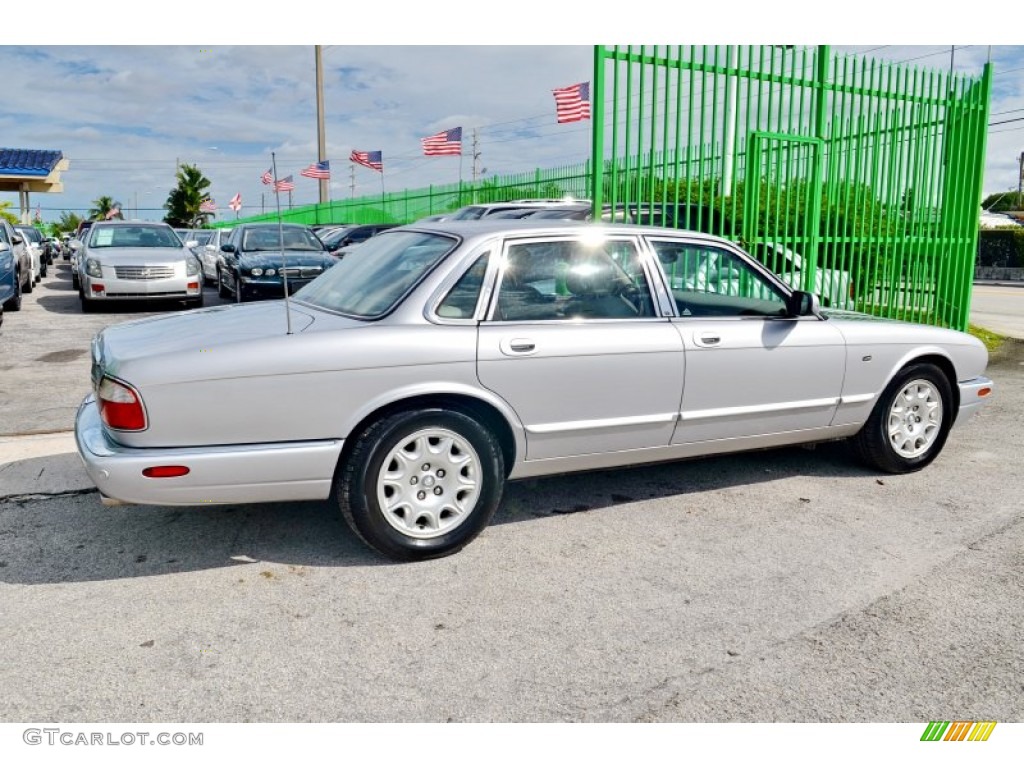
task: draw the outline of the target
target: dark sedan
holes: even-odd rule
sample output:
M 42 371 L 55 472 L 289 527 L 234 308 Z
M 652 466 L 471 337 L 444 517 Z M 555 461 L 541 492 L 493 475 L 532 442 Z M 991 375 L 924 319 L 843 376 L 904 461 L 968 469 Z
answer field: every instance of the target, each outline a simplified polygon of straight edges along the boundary
M 336 263 L 310 228 L 302 225 L 244 224 L 235 228 L 228 242 L 222 244 L 216 273 L 220 298 L 234 298 L 239 302 L 284 296 L 286 278 L 289 295 L 310 282 Z

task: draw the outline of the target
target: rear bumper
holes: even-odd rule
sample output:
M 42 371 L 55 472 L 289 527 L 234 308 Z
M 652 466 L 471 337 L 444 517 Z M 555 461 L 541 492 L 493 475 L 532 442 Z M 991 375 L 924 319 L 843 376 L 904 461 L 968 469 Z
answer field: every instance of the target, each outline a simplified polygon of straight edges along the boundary
M 343 443 L 341 439 L 283 443 L 143 449 L 126 447 L 113 441 L 104 429 L 94 395 L 89 395 L 78 408 L 75 426 L 76 443 L 87 473 L 107 502 L 115 501 L 159 505 L 192 505 L 325 499 L 329 497 L 334 473 Z M 167 465 L 187 466 L 190 471 L 185 476 L 168 478 L 147 478 L 141 473 L 146 467 Z
M 973 416 L 992 395 L 994 388 L 993 382 L 986 377 L 981 376 L 958 383 L 960 398 L 960 405 L 956 421 L 958 423 L 966 420 Z M 986 389 L 990 390 L 984 397 L 978 393 Z

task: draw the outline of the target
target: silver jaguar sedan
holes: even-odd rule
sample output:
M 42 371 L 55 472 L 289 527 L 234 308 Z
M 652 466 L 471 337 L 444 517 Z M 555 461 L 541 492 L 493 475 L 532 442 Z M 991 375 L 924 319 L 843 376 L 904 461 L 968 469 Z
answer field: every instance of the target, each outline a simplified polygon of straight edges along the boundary
M 202 283 L 199 261 L 168 224 L 122 221 L 94 222 L 84 236 L 84 241 L 76 241 L 77 260 L 73 267 L 83 312 L 93 312 L 101 302 L 123 300 L 182 300 L 194 308 L 203 306 Z
M 844 438 L 873 469 L 898 474 L 922 469 L 937 457 L 952 427 L 975 413 L 992 390 L 984 345 L 966 333 L 819 308 L 815 295 L 793 290 L 729 241 L 680 230 L 524 219 L 419 223 L 381 233 L 286 300 L 215 307 L 107 327 L 92 342 L 93 391 L 80 406 L 75 427 L 79 451 L 106 503 L 192 505 L 332 498 L 353 530 L 370 546 L 396 560 L 436 557 L 460 550 L 487 525 L 512 479 Z

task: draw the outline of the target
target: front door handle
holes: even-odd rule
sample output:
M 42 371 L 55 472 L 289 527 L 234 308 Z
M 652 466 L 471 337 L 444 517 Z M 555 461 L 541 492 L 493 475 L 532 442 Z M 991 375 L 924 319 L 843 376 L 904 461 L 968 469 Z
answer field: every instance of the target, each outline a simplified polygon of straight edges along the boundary
M 695 335 L 694 340 L 697 346 L 704 347 L 711 347 L 719 345 L 722 340 L 720 334 L 713 332 L 700 332 Z
M 505 355 L 514 356 L 521 356 L 533 354 L 536 350 L 536 345 L 531 339 L 521 338 L 513 338 L 509 339 L 503 339 L 498 346 Z

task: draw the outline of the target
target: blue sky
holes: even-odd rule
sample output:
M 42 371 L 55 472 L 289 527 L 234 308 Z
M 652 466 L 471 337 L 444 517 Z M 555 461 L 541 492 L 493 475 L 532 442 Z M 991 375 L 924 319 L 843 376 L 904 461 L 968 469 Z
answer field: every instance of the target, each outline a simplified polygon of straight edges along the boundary
M 295 205 L 317 200 L 317 182 L 298 176 L 301 169 L 317 159 L 313 42 L 323 36 L 328 156 L 332 162 L 331 196 L 338 199 L 352 194 L 348 153 L 353 149 L 384 151 L 384 184 L 389 191 L 457 181 L 461 171 L 458 158 L 423 158 L 418 139 L 441 130 L 462 125 L 468 155 L 474 126 L 479 134 L 480 167 L 489 175 L 582 162 L 588 154 L 589 122 L 555 125 L 552 88 L 591 79 L 593 43 L 651 43 L 651 26 L 640 2 L 635 17 L 613 23 L 587 23 L 533 1 L 517 3 L 516 20 L 500 19 L 498 30 L 477 13 L 478 28 L 443 23 L 418 5 L 388 4 L 396 19 L 352 34 L 351 13 L 332 12 L 322 34 L 311 34 L 308 20 L 322 14 L 318 6 L 289 3 L 294 12 L 284 19 L 258 4 L 246 4 L 246 26 L 241 26 L 238 9 L 218 11 L 201 6 L 202 25 L 168 19 L 173 38 L 159 24 L 125 48 L 125 28 L 88 15 L 68 27 L 61 45 L 11 46 L 0 32 L 0 71 L 22 75 L 7 79 L 0 105 L 0 141 L 4 146 L 62 150 L 70 160 L 63 195 L 33 195 L 48 221 L 65 209 L 82 213 L 99 195 L 110 195 L 143 218 L 159 218 L 178 162 L 197 164 L 213 183 L 212 194 L 225 217 L 230 196 L 241 192 L 246 213 L 258 211 L 265 188 L 258 179 L 276 153 L 279 175 L 296 177 Z M 955 32 L 926 31 L 934 43 L 883 44 L 901 29 L 913 29 L 903 39 L 921 38 L 921 22 L 912 8 L 896 12 L 880 3 L 874 10 L 885 26 L 872 19 L 872 3 L 860 3 L 858 18 L 842 31 L 862 43 L 832 44 L 835 49 L 948 70 L 951 37 L 981 38 L 979 44 L 955 46 L 955 69 L 977 75 L 990 54 L 996 69 L 991 122 L 1024 118 L 1024 46 L 998 45 L 999 25 L 972 30 L 971 21 L 949 25 Z M 681 42 L 760 43 L 806 37 L 810 46 L 821 30 L 789 26 L 800 7 L 822 13 L 820 4 L 772 5 L 763 18 L 746 14 L 745 26 L 727 25 L 710 12 L 680 14 Z M 1024 147 L 1024 120 L 990 127 L 984 192 L 1001 192 L 1017 185 L 1018 157 Z M 370 169 L 355 168 L 355 195 L 379 192 L 381 177 Z M 189 42 L 200 31 L 225 43 Z M 462 158 L 461 176 L 472 178 L 472 160 Z M 17 204 L 17 194 L 0 193 L 0 199 Z M 588 12 L 600 17 L 601 3 L 588 6 Z

